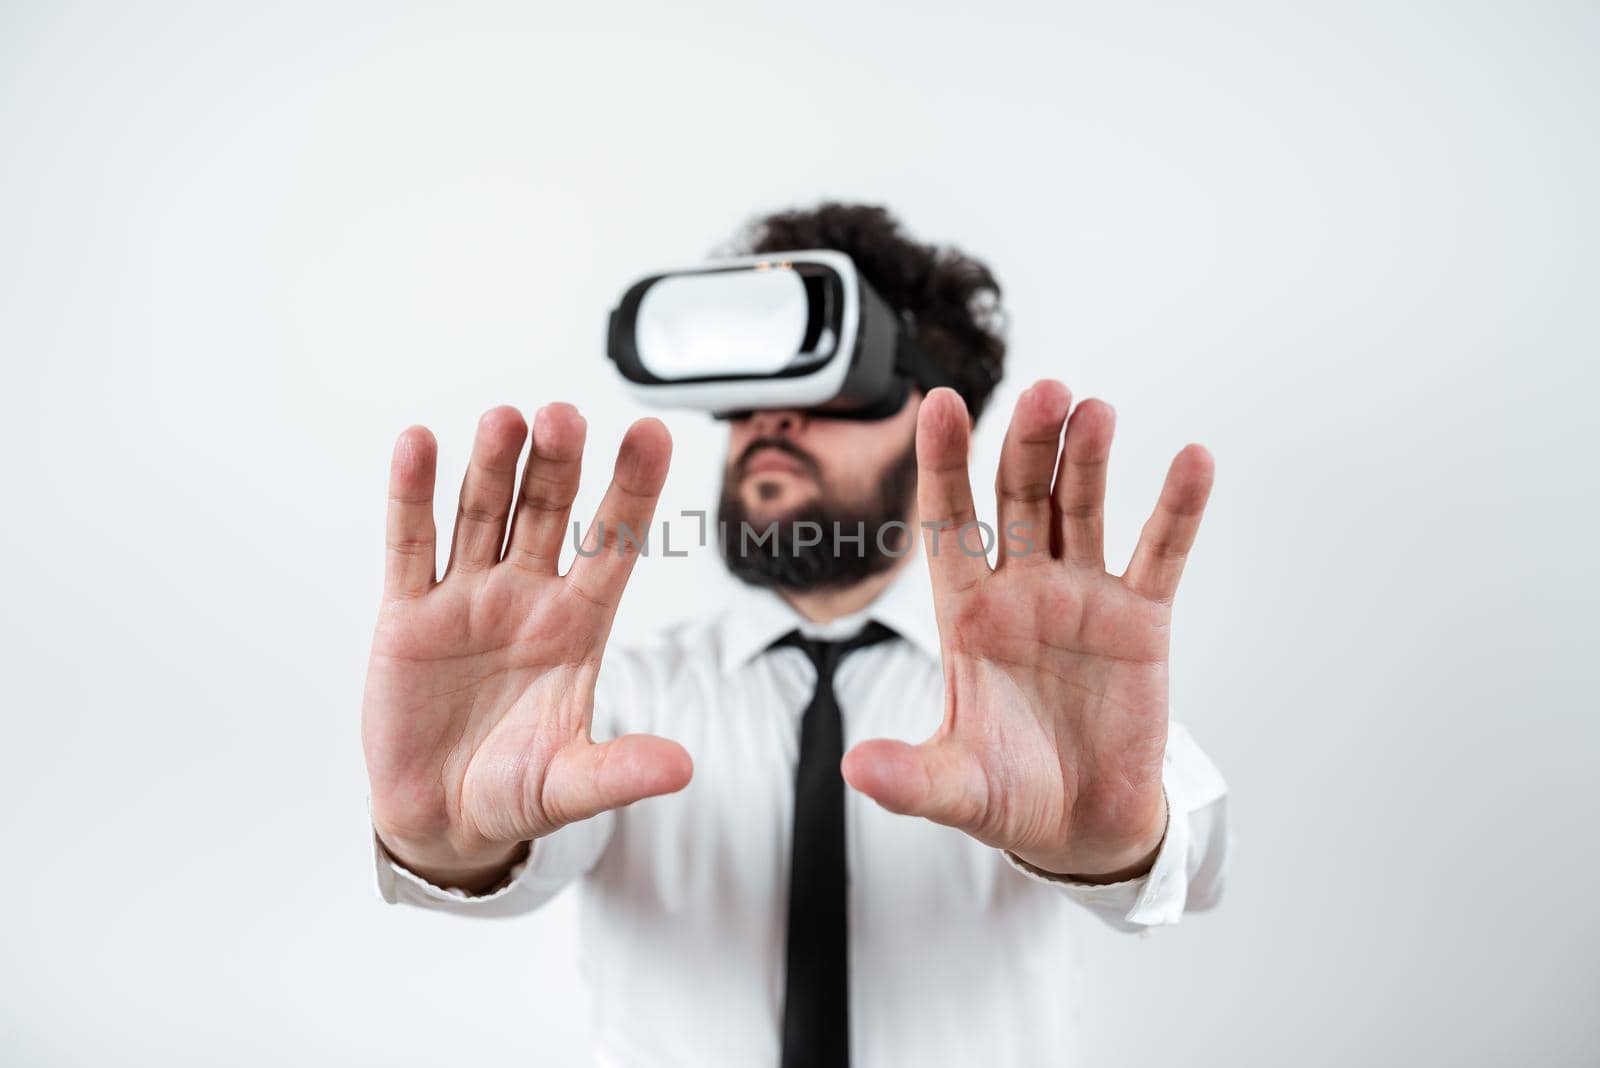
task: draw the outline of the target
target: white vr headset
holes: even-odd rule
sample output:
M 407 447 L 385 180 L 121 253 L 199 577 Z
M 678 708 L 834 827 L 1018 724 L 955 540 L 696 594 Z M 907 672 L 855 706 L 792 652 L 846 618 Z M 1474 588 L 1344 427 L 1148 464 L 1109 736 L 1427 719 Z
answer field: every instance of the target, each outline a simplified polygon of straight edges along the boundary
M 796 408 L 835 418 L 882 419 L 899 412 L 914 385 L 924 390 L 956 384 L 916 342 L 911 316 L 895 312 L 858 272 L 848 254 L 826 249 L 777 252 L 726 259 L 646 276 L 628 288 L 609 318 L 608 353 L 632 393 L 650 405 L 699 409 L 725 419 L 743 416 L 755 409 Z

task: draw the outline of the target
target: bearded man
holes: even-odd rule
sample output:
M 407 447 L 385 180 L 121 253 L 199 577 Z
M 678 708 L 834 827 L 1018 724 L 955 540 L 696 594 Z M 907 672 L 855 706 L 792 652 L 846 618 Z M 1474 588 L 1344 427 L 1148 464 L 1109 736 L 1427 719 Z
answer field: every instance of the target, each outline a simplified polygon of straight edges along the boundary
M 515 408 L 494 408 L 479 422 L 445 571 L 437 578 L 433 513 L 436 443 L 423 427 L 400 436 L 391 469 L 385 586 L 362 712 L 381 893 L 389 901 L 486 917 L 534 909 L 571 883 L 581 884 L 584 961 L 595 992 L 595 1063 L 610 1065 L 1029 1065 L 1072 1062 L 1072 909 L 1086 908 L 1127 931 L 1170 923 L 1219 899 L 1228 839 L 1222 777 L 1168 712 L 1171 605 L 1213 481 L 1210 454 L 1194 444 L 1178 453 L 1127 570 L 1114 575 L 1104 563 L 1102 517 L 1113 408 L 1042 379 L 1017 398 L 999 462 L 993 563 L 979 546 L 967 463 L 971 429 L 999 381 L 1005 352 L 996 279 L 973 257 L 913 241 L 882 207 L 834 204 L 764 217 L 748 229 L 743 250 L 839 249 L 900 315 L 954 387 L 915 388 L 883 418 L 845 419 L 818 409 L 759 409 L 730 420 L 719 527 L 726 564 L 745 584 L 730 604 L 642 649 L 608 649 L 606 638 L 640 546 L 619 532 L 647 530 L 667 472 L 671 439 L 659 420 L 641 419 L 626 432 L 585 548 L 563 575 L 557 566 L 579 480 L 586 424 L 572 406 L 553 402 L 536 411 L 519 489 L 517 467 L 530 427 Z M 520 1026 L 528 1063 L 540 1063 L 537 1027 Z

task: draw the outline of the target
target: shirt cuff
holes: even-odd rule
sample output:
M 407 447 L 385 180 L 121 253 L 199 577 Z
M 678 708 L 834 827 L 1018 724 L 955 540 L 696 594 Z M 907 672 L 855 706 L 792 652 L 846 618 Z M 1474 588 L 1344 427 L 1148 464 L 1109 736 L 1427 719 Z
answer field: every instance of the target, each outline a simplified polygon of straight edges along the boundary
M 527 856 L 511 868 L 507 878 L 494 891 L 484 894 L 471 893 L 459 888 L 438 886 L 411 871 L 390 854 L 374 829 L 373 842 L 376 881 L 380 895 L 387 903 L 432 904 L 448 904 L 467 907 L 490 906 L 506 897 L 522 882 L 532 864 L 534 851 L 531 845 Z

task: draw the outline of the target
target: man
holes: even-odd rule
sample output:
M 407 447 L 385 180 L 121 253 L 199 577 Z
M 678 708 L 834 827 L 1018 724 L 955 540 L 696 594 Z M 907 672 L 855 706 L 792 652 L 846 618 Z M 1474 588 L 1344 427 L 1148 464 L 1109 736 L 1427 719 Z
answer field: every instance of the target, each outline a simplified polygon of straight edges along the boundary
M 721 510 L 727 563 L 750 587 L 723 611 L 644 650 L 607 650 L 606 637 L 639 546 L 620 532 L 647 530 L 667 469 L 671 442 L 662 423 L 640 419 L 623 437 L 609 490 L 567 575 L 557 565 L 578 483 L 585 422 L 570 405 L 550 404 L 536 412 L 519 492 L 516 465 L 529 430 L 515 409 L 495 408 L 479 424 L 443 579 L 435 580 L 434 439 L 419 427 L 398 439 L 391 473 L 386 580 L 362 715 L 384 898 L 479 916 L 527 910 L 581 880 L 586 963 L 597 993 L 596 1059 L 618 1065 L 997 1065 L 1059 1063 L 1070 1050 L 1067 910 L 1086 906 L 1123 929 L 1170 923 L 1219 897 L 1227 840 L 1221 776 L 1167 712 L 1170 607 L 1212 483 L 1212 460 L 1198 445 L 1179 452 L 1126 572 L 1106 572 L 1101 521 L 1113 410 L 1045 379 L 1018 397 L 998 463 L 995 565 L 981 554 L 967 469 L 970 425 L 997 383 L 1005 346 L 994 324 L 999 286 L 976 260 L 912 242 L 882 208 L 827 204 L 763 219 L 750 230 L 747 252 L 829 247 L 849 254 L 877 291 L 916 322 L 919 339 L 959 388 L 916 389 L 893 416 L 852 421 L 801 410 L 758 410 L 731 421 Z M 739 533 L 777 520 L 781 537 L 758 545 Z M 921 551 L 897 552 L 891 527 L 920 533 Z M 817 545 L 793 532 L 802 519 L 830 533 Z

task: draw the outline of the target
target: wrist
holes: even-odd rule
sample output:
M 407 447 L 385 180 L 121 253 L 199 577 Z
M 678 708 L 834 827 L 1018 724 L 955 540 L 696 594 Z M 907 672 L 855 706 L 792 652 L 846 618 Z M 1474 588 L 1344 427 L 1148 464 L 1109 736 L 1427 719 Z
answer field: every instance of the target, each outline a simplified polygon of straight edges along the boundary
M 440 842 L 413 842 L 386 832 L 374 823 L 374 831 L 380 848 L 396 863 L 420 878 L 438 887 L 462 890 L 472 894 L 489 893 L 504 883 L 514 867 L 527 857 L 530 846 L 528 842 L 486 843 L 482 846 L 463 849 Z
M 1088 884 L 1110 884 L 1141 878 L 1151 870 L 1164 842 L 1170 819 L 1170 806 L 1163 787 L 1155 818 L 1139 833 L 1108 844 L 1083 847 L 1059 853 L 1011 851 L 1015 857 L 1044 874 Z

